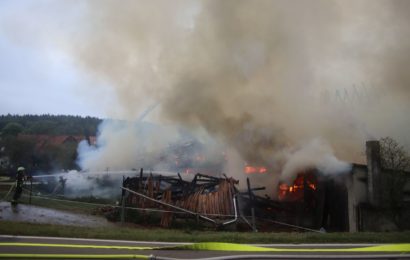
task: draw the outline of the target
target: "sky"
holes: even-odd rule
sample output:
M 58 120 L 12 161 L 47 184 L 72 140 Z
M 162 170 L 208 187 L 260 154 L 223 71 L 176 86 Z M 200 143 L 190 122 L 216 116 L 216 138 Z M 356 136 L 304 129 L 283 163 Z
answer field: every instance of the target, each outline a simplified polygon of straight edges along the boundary
M 62 50 L 61 45 L 55 35 L 47 35 L 49 27 L 55 27 L 57 23 L 67 17 L 73 17 L 78 10 L 69 10 L 61 8 L 60 10 L 48 10 L 43 7 L 50 3 L 46 1 L 13 1 L 1 0 L 0 6 L 0 114 L 56 114 L 106 117 L 104 106 L 110 102 L 105 99 L 110 96 L 103 91 L 90 91 L 89 85 L 101 85 L 99 90 L 108 89 L 90 78 L 78 68 L 68 54 Z M 82 25 L 71 23 L 73 27 Z

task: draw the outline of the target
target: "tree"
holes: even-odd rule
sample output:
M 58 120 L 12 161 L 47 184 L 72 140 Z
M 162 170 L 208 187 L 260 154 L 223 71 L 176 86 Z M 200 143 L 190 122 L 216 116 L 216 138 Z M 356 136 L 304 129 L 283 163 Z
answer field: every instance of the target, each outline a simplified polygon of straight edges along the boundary
M 6 126 L 5 125 L 1 132 L 2 136 L 16 136 L 23 131 L 23 126 L 21 124 L 13 122 L 9 122 Z
M 15 166 L 15 167 L 22 166 L 29 168 L 31 167 L 32 163 L 32 157 L 34 153 L 35 146 L 34 142 L 33 142 L 29 140 L 20 140 L 14 136 L 10 136 L 4 140 L 5 152 L 5 153 L 10 159 L 11 164 Z
M 407 154 L 403 146 L 399 145 L 397 141 L 389 137 L 384 138 L 380 139 L 381 153 L 382 166 L 383 168 L 402 172 L 408 170 L 410 166 L 410 158 Z
M 403 197 L 404 187 L 409 177 L 407 176 L 410 165 L 410 158 L 407 153 L 403 146 L 399 145 L 399 143 L 393 139 L 389 137 L 384 138 L 380 139 L 380 148 L 381 162 L 383 170 L 382 182 L 383 184 L 382 192 L 382 196 L 386 204 L 390 207 L 395 208 L 400 207 L 403 201 Z

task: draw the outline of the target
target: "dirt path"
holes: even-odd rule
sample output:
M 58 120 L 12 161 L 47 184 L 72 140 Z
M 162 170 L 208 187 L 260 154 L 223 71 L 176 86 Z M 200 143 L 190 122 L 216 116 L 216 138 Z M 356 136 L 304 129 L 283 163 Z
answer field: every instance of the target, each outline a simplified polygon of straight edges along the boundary
M 10 202 L 6 202 L 2 201 L 4 202 L 0 202 L 0 220 L 16 221 L 21 222 L 43 223 L 50 224 L 81 226 L 93 227 L 114 226 L 114 224 L 109 222 L 104 218 L 102 217 L 79 214 L 72 213 L 59 210 L 50 209 L 29 205 L 19 204 L 16 206 L 11 206 Z

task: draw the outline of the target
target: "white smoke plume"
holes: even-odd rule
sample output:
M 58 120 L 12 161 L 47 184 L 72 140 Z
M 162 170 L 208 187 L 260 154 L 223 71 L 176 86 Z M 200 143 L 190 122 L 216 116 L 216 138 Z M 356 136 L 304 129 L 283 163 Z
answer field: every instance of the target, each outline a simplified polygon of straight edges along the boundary
M 99 131 L 96 145 L 89 145 L 87 141 L 82 141 L 78 147 L 78 157 L 77 162 L 83 170 L 94 172 L 97 171 L 119 171 L 144 168 L 146 172 L 155 171 L 160 171 L 183 170 L 184 166 L 189 167 L 220 164 L 223 159 L 223 147 L 205 134 L 199 134 L 192 136 L 183 129 L 172 126 L 158 125 L 142 121 L 134 122 L 119 120 L 105 120 L 99 127 Z
M 98 174 L 94 173 L 93 174 L 74 171 L 70 171 L 70 172 L 63 174 L 62 177 L 65 181 L 64 196 L 71 197 L 85 197 L 108 198 L 110 199 L 115 198 L 119 198 L 121 194 L 121 189 L 119 188 L 122 184 L 122 179 L 123 175 L 117 174 L 113 175 L 108 173 L 100 172 Z
M 319 170 L 322 174 L 329 175 L 339 174 L 344 173 L 348 173 L 351 169 L 351 164 L 338 160 L 333 154 L 333 149 L 323 140 L 318 139 L 314 139 L 301 147 L 292 153 L 288 153 L 288 158 L 283 168 L 280 179 L 289 185 L 296 179 L 297 174 L 304 171 L 308 169 L 315 169 Z
M 160 127 L 149 123 L 120 121 L 114 120 L 105 120 L 99 127 L 99 132 L 96 147 L 88 145 L 86 141 L 80 143 L 78 149 L 78 163 L 83 170 L 96 171 L 109 170 L 113 171 L 134 169 L 140 167 L 152 167 L 157 165 L 170 163 L 168 158 L 164 158 L 163 152 L 168 150 L 169 144 L 179 139 L 176 128 L 162 126 Z

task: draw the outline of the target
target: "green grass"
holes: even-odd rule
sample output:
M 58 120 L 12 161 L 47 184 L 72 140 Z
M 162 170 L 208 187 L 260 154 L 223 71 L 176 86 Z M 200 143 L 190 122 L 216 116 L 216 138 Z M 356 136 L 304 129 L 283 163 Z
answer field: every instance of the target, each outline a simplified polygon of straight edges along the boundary
M 60 201 L 47 199 L 36 197 L 32 197 L 31 205 L 42 207 L 59 210 L 67 211 L 75 213 L 89 214 L 93 213 L 94 210 L 100 206 L 89 205 L 91 204 L 85 204 L 74 202 L 64 201 Z M 21 200 L 20 199 L 20 203 L 24 204 L 28 204 L 29 200 L 27 196 L 23 196 Z
M 43 224 L 21 223 L 6 221 L 0 221 L 0 234 L 17 235 L 50 236 L 109 239 L 132 240 L 184 242 L 221 242 L 244 243 L 410 243 L 410 232 L 372 233 L 329 233 L 325 234 L 313 233 L 251 233 L 229 232 L 201 231 L 193 231 L 155 228 L 151 229 L 130 227 L 111 227 L 91 228 Z
M 97 208 L 102 207 L 99 205 L 85 204 L 88 202 L 99 204 L 114 204 L 111 202 L 90 198 L 79 198 L 75 199 L 61 198 L 62 199 L 56 198 L 52 199 L 46 198 L 42 198 L 37 196 L 32 196 L 31 205 L 53 209 L 67 211 L 75 213 L 89 214 L 93 214 Z M 29 193 L 26 191 L 24 191 L 21 198 L 19 199 L 19 203 L 24 204 L 29 204 Z M 10 187 L 9 185 L 0 185 L 0 199 L 3 199 Z M 13 190 L 9 195 L 7 199 L 10 201 L 13 195 Z M 33 195 L 36 193 L 33 191 Z

